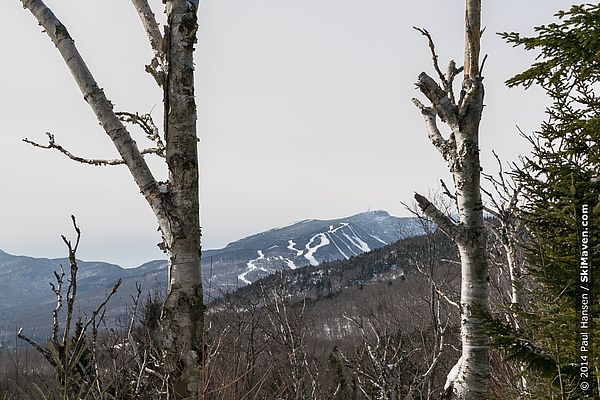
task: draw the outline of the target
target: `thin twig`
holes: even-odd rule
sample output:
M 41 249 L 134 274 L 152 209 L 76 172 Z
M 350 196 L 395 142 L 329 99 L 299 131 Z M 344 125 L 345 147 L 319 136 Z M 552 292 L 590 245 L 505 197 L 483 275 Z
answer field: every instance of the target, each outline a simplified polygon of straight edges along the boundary
M 33 141 L 27 138 L 22 139 L 22 141 L 36 147 L 44 149 L 55 149 L 57 150 L 72 160 L 80 163 L 98 166 L 107 166 L 124 165 L 125 161 L 121 159 L 90 159 L 77 156 L 73 154 L 55 141 L 54 135 L 49 132 L 45 132 L 49 139 L 48 144 L 44 145 Z M 155 154 L 161 156 L 164 152 L 164 150 L 159 148 L 148 148 L 139 152 L 143 155 L 150 154 Z
M 70 279 L 66 297 L 67 301 L 67 307 L 64 331 L 62 341 L 62 348 L 65 349 L 65 354 L 68 354 L 68 350 L 69 340 L 75 300 L 77 292 L 77 273 L 78 269 L 76 257 L 76 251 L 80 242 L 81 232 L 76 223 L 75 217 L 71 215 L 72 222 L 77 235 L 75 246 L 63 235 L 60 236 L 68 249 L 70 269 Z
M 140 126 L 145 133 L 148 139 L 155 142 L 157 147 L 161 152 L 156 154 L 164 158 L 166 148 L 160 136 L 159 131 L 150 114 L 145 114 L 139 115 L 138 113 L 120 112 L 114 113 L 118 116 L 121 121 L 134 124 Z
M 440 179 L 440 183 L 442 187 L 443 191 L 443 193 L 451 199 L 455 201 L 457 200 L 457 199 L 456 195 L 452 194 L 449 190 L 446 184 L 443 179 Z
M 445 76 L 440 69 L 438 61 L 438 57 L 435 50 L 435 46 L 432 38 L 430 34 L 425 28 L 412 27 L 419 32 L 427 38 L 432 57 L 434 67 L 442 83 L 447 94 L 449 92 L 448 87 L 448 82 Z
M 77 340 L 79 341 L 83 336 L 85 332 L 89 326 L 95 319 L 105 308 L 107 304 L 111 298 L 118 290 L 122 282 L 123 281 L 119 278 L 113 286 L 112 290 L 106 297 L 104 301 L 93 311 L 92 315 L 83 325 L 82 333 L 80 335 Z

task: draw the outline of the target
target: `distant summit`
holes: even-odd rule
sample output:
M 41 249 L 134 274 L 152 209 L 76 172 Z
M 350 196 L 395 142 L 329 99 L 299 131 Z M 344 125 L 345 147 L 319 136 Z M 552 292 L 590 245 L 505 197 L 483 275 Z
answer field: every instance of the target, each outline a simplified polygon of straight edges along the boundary
M 423 234 L 423 228 L 417 219 L 413 217 L 400 218 L 392 216 L 386 211 L 378 210 L 364 212 L 348 217 L 331 220 L 305 220 L 286 227 L 273 229 L 241 239 L 228 245 L 224 249 L 204 251 L 202 262 L 205 281 L 211 281 L 213 288 L 220 288 L 226 291 L 249 284 L 261 278 L 280 270 L 293 269 L 308 265 L 316 265 L 325 261 L 347 259 L 405 238 Z
M 325 261 L 346 260 L 405 238 L 417 236 L 424 232 L 417 218 L 400 218 L 389 215 L 386 211 L 368 211 L 348 217 L 331 220 L 306 220 L 281 228 L 276 228 L 244 238 L 229 244 L 223 249 L 204 251 L 202 257 L 202 269 L 205 299 L 209 301 L 248 285 L 277 271 L 292 270 L 311 265 L 315 266 Z M 53 272 L 63 266 L 68 276 L 68 258 L 50 259 L 10 255 L 0 249 L 0 344 L 14 339 L 15 327 L 23 327 L 32 335 L 47 335 L 51 327 L 51 311 L 57 303 L 48 283 L 54 281 Z M 156 260 L 144 264 L 138 268 L 128 269 L 112 264 L 100 262 L 79 262 L 77 307 L 80 312 L 89 314 L 105 297 L 117 280 L 122 278 L 122 286 L 109 303 L 108 314 L 114 317 L 122 316 L 129 305 L 137 283 L 141 284 L 145 293 L 165 289 L 168 264 L 163 260 Z

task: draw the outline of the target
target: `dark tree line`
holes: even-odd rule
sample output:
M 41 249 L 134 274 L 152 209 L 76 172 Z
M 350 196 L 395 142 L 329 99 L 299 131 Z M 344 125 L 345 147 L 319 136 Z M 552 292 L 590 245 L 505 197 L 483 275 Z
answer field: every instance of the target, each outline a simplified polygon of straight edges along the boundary
M 557 13 L 558 21 L 536 28 L 532 38 L 515 33 L 500 34 L 510 44 L 538 53 L 531 68 L 508 80 L 508 86 L 541 87 L 552 101 L 539 131 L 527 135 L 532 153 L 497 176 L 480 174 L 478 132 L 483 106 L 482 62 L 479 56 L 480 0 L 467 0 L 465 62 L 461 68 L 451 61 L 444 73 L 439 67 L 432 37 L 427 30 L 418 29 L 428 40 L 439 82 L 422 72 L 416 85 L 432 105 L 414 101 L 424 117 L 429 137 L 448 165 L 454 181 L 454 192 L 443 183 L 443 190 L 456 208 L 441 207 L 438 201 L 415 196 L 426 234 L 340 263 L 329 263 L 271 277 L 213 303 L 205 316 L 199 273 L 200 229 L 198 224 L 197 169 L 192 55 L 196 29 L 196 2 L 167 0 L 168 24 L 163 37 L 145 1 L 134 1 L 145 25 L 156 58 L 147 68 L 164 91 L 166 115 L 162 140 L 150 117 L 115 112 L 89 73 L 65 28 L 39 0 L 23 0 L 56 44 L 120 154 L 119 160 L 88 160 L 72 155 L 49 134 L 49 144 L 35 146 L 55 149 L 77 161 L 94 164 L 126 164 L 157 217 L 170 263 L 169 293 L 143 299 L 141 287 L 132 300 L 132 308 L 120 329 L 102 329 L 105 301 L 92 316 L 77 319 L 74 312 L 77 287 L 76 245 L 68 243 L 70 280 L 58 271 L 53 289 L 57 299 L 51 340 L 41 343 L 17 333 L 40 353 L 40 369 L 27 371 L 29 386 L 25 385 L 17 357 L 13 375 L 5 373 L 0 381 L 0 398 L 122 399 L 179 398 L 226 399 L 431 399 L 443 396 L 461 399 L 572 399 L 597 397 L 600 391 L 598 340 L 599 274 L 589 272 L 600 262 L 600 127 L 598 87 L 600 71 L 600 5 L 582 5 Z M 142 157 L 150 153 L 166 158 L 170 182 L 156 182 Z M 122 122 L 139 124 L 158 147 L 138 150 Z M 437 125 L 438 117 L 450 127 L 451 135 L 443 137 Z M 454 79 L 463 72 L 460 95 L 455 98 Z M 66 318 L 61 326 L 59 313 L 65 302 Z M 585 330 L 592 339 L 584 341 L 579 331 Z M 455 248 L 441 231 L 456 243 Z

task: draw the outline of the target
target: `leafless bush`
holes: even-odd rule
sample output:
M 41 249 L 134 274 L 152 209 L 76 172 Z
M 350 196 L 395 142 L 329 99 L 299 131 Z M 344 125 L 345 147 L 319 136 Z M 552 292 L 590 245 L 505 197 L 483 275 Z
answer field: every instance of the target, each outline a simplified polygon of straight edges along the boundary
M 431 276 L 410 271 L 408 265 L 402 267 L 405 274 L 395 282 L 366 283 L 350 291 L 340 291 L 327 300 L 305 297 L 284 278 L 242 295 L 233 295 L 212 304 L 207 314 L 204 344 L 204 374 L 201 389 L 202 400 L 261 399 L 300 400 L 431 399 L 441 392 L 443 373 L 452 365 L 456 352 L 447 349 L 457 343 L 456 326 L 457 313 L 431 287 L 431 278 L 451 289 L 453 278 L 434 269 Z M 12 376 L 0 381 L 0 399 L 78 399 L 101 400 L 132 399 L 167 399 L 169 390 L 159 326 L 164 296 L 162 292 L 145 293 L 137 284 L 128 312 L 121 316 L 116 324 L 105 315 L 105 307 L 118 285 L 88 317 L 75 315 L 77 288 L 77 264 L 75 253 L 79 244 L 80 232 L 73 219 L 77 240 L 74 245 L 64 238 L 69 252 L 69 280 L 63 271 L 57 271 L 52 289 L 56 297 L 56 306 L 51 315 L 53 323 L 52 335 L 47 343 L 38 343 L 21 332 L 19 338 L 36 349 L 36 373 L 27 374 L 28 384 L 19 389 L 18 383 L 25 380 L 22 358 L 12 360 L 7 353 L 0 353 L 0 362 Z M 385 262 L 396 263 L 400 259 L 394 249 L 386 256 Z M 429 251 L 425 240 L 425 249 L 409 246 L 407 251 Z

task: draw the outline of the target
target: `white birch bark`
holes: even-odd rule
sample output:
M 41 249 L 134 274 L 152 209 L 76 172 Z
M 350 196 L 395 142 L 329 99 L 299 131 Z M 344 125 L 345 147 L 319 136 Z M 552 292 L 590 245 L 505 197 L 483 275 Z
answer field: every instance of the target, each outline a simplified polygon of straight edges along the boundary
M 454 181 L 460 223 L 455 223 L 438 210 L 423 196 L 416 194 L 415 198 L 423 212 L 457 243 L 461 259 L 461 331 L 462 353 L 456 377 L 451 384 L 455 398 L 472 400 L 486 399 L 487 384 L 489 376 L 489 339 L 484 331 L 482 313 L 488 311 L 488 275 L 485 233 L 483 221 L 483 207 L 480 189 L 479 126 L 483 105 L 484 90 L 479 67 L 480 0 L 466 0 L 466 28 L 464 76 L 460 98 L 457 104 L 454 100 L 451 83 L 458 70 L 450 66 L 446 75 L 441 74 L 434 53 L 434 63 L 442 82 L 442 88 L 424 72 L 418 77 L 417 86 L 431 103 L 431 107 L 425 107 L 417 100 L 413 100 L 423 114 L 429 139 L 447 162 Z M 448 139 L 443 138 L 437 126 L 437 116 L 450 127 L 451 133 Z
M 31 11 L 57 48 L 65 61 L 81 91 L 85 100 L 91 107 L 101 125 L 113 142 L 117 150 L 130 171 L 137 185 L 155 213 L 161 213 L 160 196 L 158 185 L 136 144 L 129 133 L 114 112 L 112 104 L 106 97 L 103 91 L 98 85 L 77 49 L 65 26 L 60 22 L 48 7 L 41 0 L 21 0 L 23 6 Z
M 133 176 L 134 180 L 154 212 L 163 236 L 163 244 L 169 260 L 169 274 L 168 291 L 161 318 L 163 330 L 163 348 L 169 380 L 169 390 L 173 399 L 196 399 L 200 397 L 201 383 L 204 318 L 204 310 L 200 272 L 200 241 L 197 144 L 193 70 L 193 54 L 197 28 L 196 3 L 183 0 L 166 0 L 169 24 L 166 29 L 167 45 L 164 52 L 159 48 L 156 22 L 145 0 L 132 0 L 140 13 L 158 62 L 166 63 L 167 71 L 159 76 L 150 71 L 164 88 L 166 159 L 169 175 L 166 190 L 161 190 L 135 142 L 114 111 L 112 105 L 94 79 L 65 27 L 41 0 L 21 0 L 23 6 L 31 11 L 58 49 L 87 101 Z
M 522 228 L 515 213 L 517 212 L 517 202 L 520 191 L 518 188 L 513 188 L 511 195 L 509 185 L 503 180 L 502 171 L 500 173 L 500 181 L 494 181 L 491 177 L 487 177 L 493 184 L 500 198 L 505 199 L 508 197 L 504 204 L 500 204 L 489 192 L 486 192 L 491 199 L 494 209 L 486 207 L 486 211 L 496 218 L 501 225 L 497 227 L 492 226 L 491 230 L 503 247 L 507 265 L 509 270 L 510 284 L 510 290 L 511 314 L 506 316 L 508 321 L 517 332 L 520 328 L 520 320 L 519 311 L 522 310 L 523 304 L 522 292 L 523 290 L 523 277 L 522 273 L 523 259 L 522 250 L 518 241 L 519 230 Z M 519 368 L 522 374 L 521 379 L 521 388 L 524 394 L 528 389 L 528 381 L 524 373 L 526 369 L 525 363 L 520 363 Z
M 193 52 L 196 40 L 197 22 L 196 10 L 185 0 L 167 1 L 166 53 L 167 71 L 165 86 L 165 128 L 166 158 L 169 174 L 169 203 L 176 207 L 169 220 L 171 237 L 164 236 L 169 261 L 169 282 L 168 295 L 164 305 L 162 322 L 165 333 L 165 350 L 170 374 L 177 377 L 174 382 L 175 398 L 198 399 L 202 382 L 201 371 L 203 347 L 204 311 L 200 270 L 200 258 L 201 254 L 198 192 L 199 188 L 196 122 L 196 109 L 194 93 Z
M 162 86 L 165 78 L 164 74 L 166 73 L 166 61 L 163 46 L 163 38 L 154 14 L 147 1 L 148 0 L 132 0 L 132 3 L 139 15 L 143 26 L 149 40 L 150 45 L 154 53 L 154 57 L 146 67 L 146 71 L 154 77 L 158 85 Z

